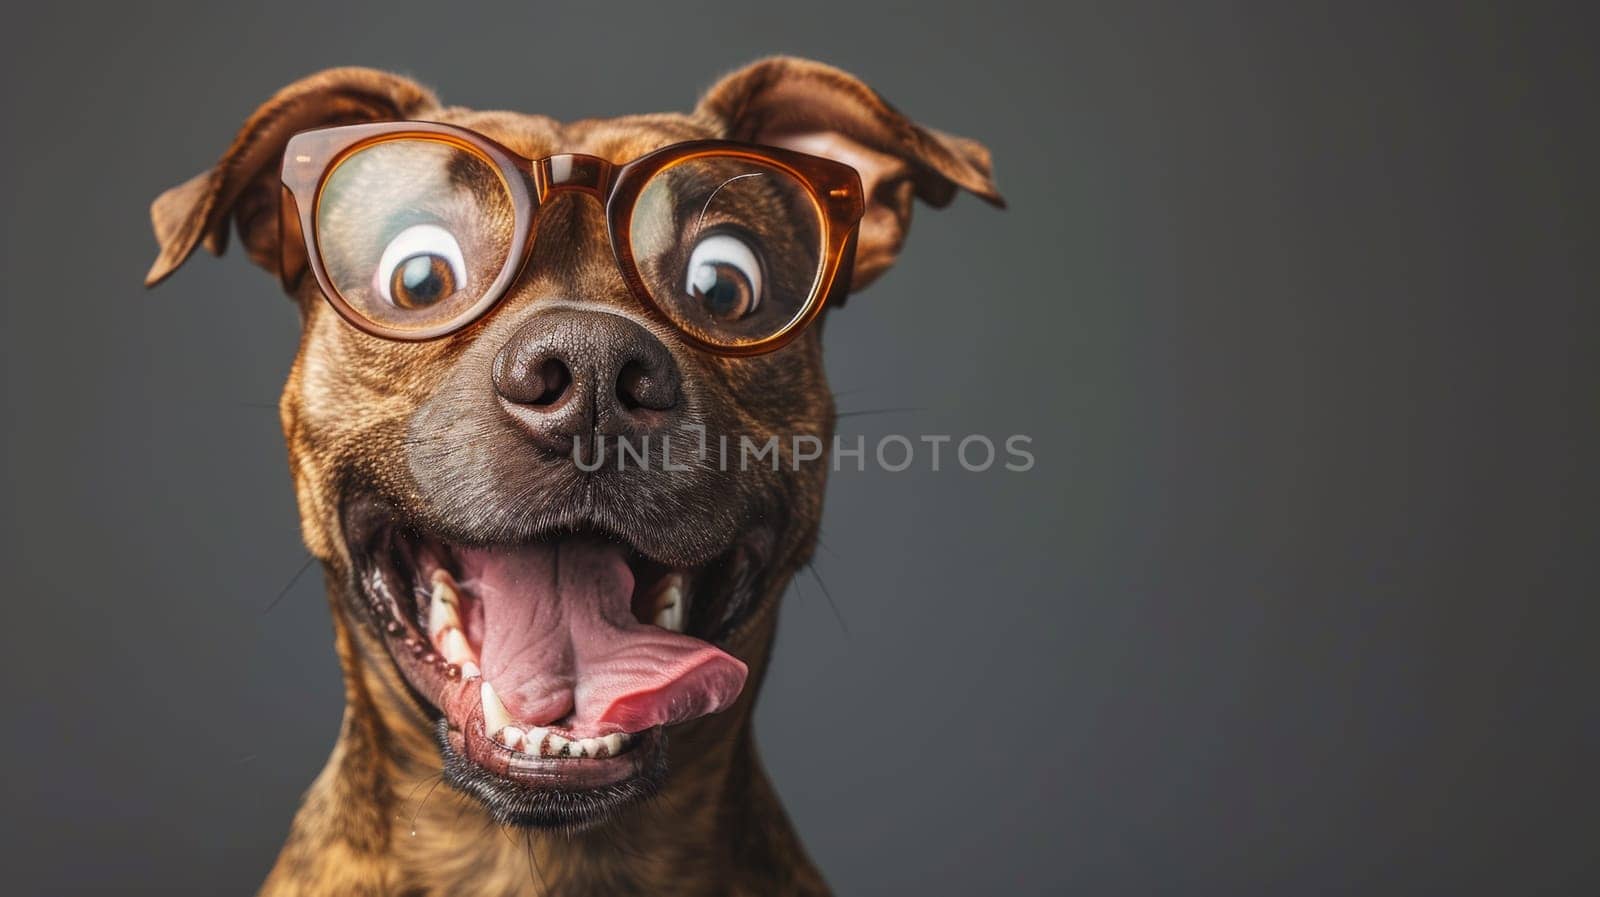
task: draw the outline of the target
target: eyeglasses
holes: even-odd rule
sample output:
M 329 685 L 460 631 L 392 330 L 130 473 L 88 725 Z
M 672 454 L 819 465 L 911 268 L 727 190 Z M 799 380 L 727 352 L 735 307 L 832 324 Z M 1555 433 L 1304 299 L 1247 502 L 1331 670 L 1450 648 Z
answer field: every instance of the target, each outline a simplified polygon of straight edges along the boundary
M 857 227 L 865 206 L 856 170 L 835 161 L 776 148 L 721 141 L 693 141 L 666 146 L 621 166 L 593 156 L 565 154 L 530 160 L 471 130 L 431 122 L 386 122 L 303 131 L 288 141 L 282 171 L 283 272 L 287 284 L 308 268 L 335 309 L 352 325 L 374 336 L 411 342 L 439 338 L 462 329 L 492 309 L 518 279 L 533 247 L 538 207 L 564 190 L 588 194 L 603 204 L 614 258 L 629 289 L 646 308 L 702 350 L 737 357 L 776 350 L 798 336 L 834 295 L 847 293 Z

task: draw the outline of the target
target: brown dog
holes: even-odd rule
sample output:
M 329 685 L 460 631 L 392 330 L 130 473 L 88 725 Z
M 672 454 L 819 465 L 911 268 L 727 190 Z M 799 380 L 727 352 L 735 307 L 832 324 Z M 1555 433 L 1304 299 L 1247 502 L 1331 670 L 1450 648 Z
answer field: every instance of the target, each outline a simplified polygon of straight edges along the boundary
M 999 205 L 985 148 L 914 124 L 851 75 L 811 61 L 770 58 L 721 79 L 691 112 L 560 123 L 540 116 L 442 106 L 419 84 L 363 68 L 328 70 L 288 86 L 253 114 L 215 168 L 161 195 L 151 210 L 161 250 L 146 283 L 165 279 L 201 244 L 220 254 L 234 223 L 251 258 L 289 284 L 303 318 L 303 339 L 279 405 L 307 546 L 324 567 L 348 706 L 335 750 L 305 799 L 263 894 L 826 894 L 755 756 L 751 710 L 773 639 L 778 597 L 815 545 L 825 480 L 824 464 L 710 464 L 586 471 L 574 449 L 597 436 L 656 436 L 682 457 L 691 454 L 689 431 L 779 439 L 784 462 L 796 433 L 830 442 L 835 418 L 816 326 L 768 354 L 713 353 L 645 307 L 619 266 L 602 207 L 578 190 L 541 201 L 525 259 L 499 288 L 503 296 L 457 329 L 427 340 L 376 336 L 325 292 L 379 291 L 407 315 L 479 276 L 452 267 L 494 252 L 469 238 L 460 258 L 442 251 L 369 274 L 377 250 L 346 288 L 340 266 L 371 237 L 370 210 L 436 173 L 363 181 L 359 165 L 341 199 L 316 201 L 318 277 L 311 277 L 291 194 L 280 186 L 280 161 L 293 134 L 327 126 L 406 120 L 451 123 L 531 161 L 572 152 L 622 164 L 669 145 L 714 138 L 779 147 L 845 162 L 860 174 L 858 245 L 840 258 L 840 282 L 865 287 L 896 259 L 916 198 L 940 207 L 961 187 Z M 702 299 L 749 304 L 748 282 L 716 279 L 743 257 L 739 242 L 710 271 Z M 755 231 L 774 219 L 758 190 L 728 189 L 725 203 Z M 567 155 L 541 169 L 548 182 L 585 163 Z M 738 269 L 782 282 L 783 259 Z M 477 206 L 465 228 L 496 218 Z M 452 168 L 454 190 L 472 179 Z

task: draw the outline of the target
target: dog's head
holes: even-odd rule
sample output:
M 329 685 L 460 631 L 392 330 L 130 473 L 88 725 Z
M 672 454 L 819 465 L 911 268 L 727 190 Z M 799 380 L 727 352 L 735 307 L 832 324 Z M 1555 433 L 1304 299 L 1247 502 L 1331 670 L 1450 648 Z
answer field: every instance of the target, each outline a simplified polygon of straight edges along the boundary
M 584 825 L 662 782 L 670 731 L 674 769 L 715 769 L 748 726 L 754 688 L 770 648 L 777 597 L 815 545 L 826 467 L 796 457 L 798 446 L 826 445 L 834 426 L 817 325 L 765 354 L 716 353 L 644 302 L 620 265 L 607 212 L 585 191 L 552 192 L 532 216 L 522 260 L 499 287 L 498 300 L 460 327 L 419 340 L 373 334 L 336 309 L 324 292 L 340 275 L 403 310 L 427 306 L 501 270 L 482 229 L 510 226 L 509 200 L 464 200 L 494 178 L 471 172 L 473 157 L 342 168 L 341 206 L 317 199 L 320 233 L 307 249 L 283 154 L 293 135 L 315 128 L 387 121 L 424 121 L 458 126 L 525 160 L 575 153 L 620 165 L 682 142 L 722 138 L 843 161 L 860 174 L 853 251 L 837 252 L 838 282 L 866 286 L 895 260 L 917 198 L 939 207 L 962 187 L 998 204 L 983 147 L 915 125 L 849 74 L 813 62 L 774 58 L 725 77 L 692 112 L 561 123 L 539 116 L 441 106 L 427 89 L 397 76 L 364 69 L 329 70 L 288 86 L 253 114 L 216 167 L 158 197 L 152 212 L 161 251 L 147 282 L 163 280 L 201 244 L 220 254 L 234 224 L 252 260 L 281 276 L 300 306 L 304 336 L 280 405 L 306 543 L 327 568 L 351 702 L 381 719 L 371 750 L 415 752 L 422 733 L 434 733 L 448 779 L 510 824 Z M 762 189 L 726 181 L 716 192 L 726 227 L 666 258 L 663 281 L 737 314 L 760 300 L 762 278 L 779 285 L 797 263 L 762 233 L 787 208 Z M 603 436 L 641 450 L 605 461 Z M 776 455 L 748 456 L 776 436 Z

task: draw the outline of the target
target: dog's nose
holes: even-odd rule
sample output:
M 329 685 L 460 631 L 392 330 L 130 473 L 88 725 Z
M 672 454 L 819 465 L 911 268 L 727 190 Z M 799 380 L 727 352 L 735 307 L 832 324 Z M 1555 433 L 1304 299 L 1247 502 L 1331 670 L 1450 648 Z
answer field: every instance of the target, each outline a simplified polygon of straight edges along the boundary
M 559 453 L 571 453 L 574 438 L 596 433 L 612 436 L 637 437 L 659 432 L 670 425 L 680 401 L 679 370 L 670 352 L 652 333 L 630 319 L 606 312 L 562 309 L 536 314 L 507 341 L 495 358 L 491 377 L 504 409 L 542 446 Z

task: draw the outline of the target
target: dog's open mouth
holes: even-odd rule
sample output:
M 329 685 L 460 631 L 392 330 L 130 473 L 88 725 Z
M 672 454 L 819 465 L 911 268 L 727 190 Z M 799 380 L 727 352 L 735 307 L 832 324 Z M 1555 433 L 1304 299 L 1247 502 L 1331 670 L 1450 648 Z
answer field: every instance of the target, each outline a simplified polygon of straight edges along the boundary
M 697 593 L 727 593 L 727 571 L 738 564 L 725 558 L 699 567 L 674 567 L 650 559 L 614 535 L 593 531 L 564 531 L 515 545 L 455 545 L 391 521 L 375 526 L 352 546 L 361 590 L 398 666 L 412 688 L 437 711 L 448 780 L 483 799 L 505 823 L 571 826 L 589 821 L 582 809 L 648 794 L 663 774 L 663 728 L 724 710 L 738 698 L 748 672 L 744 663 L 689 630 L 692 619 L 724 633 L 734 608 L 695 606 Z

